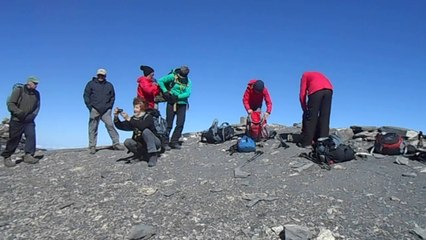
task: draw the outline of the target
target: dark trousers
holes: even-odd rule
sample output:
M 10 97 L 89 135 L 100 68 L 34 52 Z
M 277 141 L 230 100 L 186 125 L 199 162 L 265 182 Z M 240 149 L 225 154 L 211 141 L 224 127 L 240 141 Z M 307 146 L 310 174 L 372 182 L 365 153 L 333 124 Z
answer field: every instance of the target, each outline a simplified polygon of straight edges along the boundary
M 312 145 L 312 140 L 316 141 L 318 138 L 325 137 L 329 136 L 329 127 L 331 110 L 332 96 L 333 93 L 332 90 L 324 89 L 309 95 L 308 99 L 307 110 L 303 112 L 302 133 L 302 142 L 301 142 L 303 146 L 308 146 Z
M 172 129 L 175 116 L 177 117 L 176 124 L 174 131 L 170 140 L 171 145 L 172 144 L 177 144 L 179 140 L 180 136 L 181 137 L 185 122 L 187 105 L 185 104 L 171 104 L 167 103 L 166 113 L 167 129 L 169 135 Z
M 10 157 L 15 151 L 19 144 L 21 140 L 22 134 L 25 134 L 26 141 L 25 142 L 25 153 L 28 154 L 34 155 L 36 148 L 36 140 L 35 125 L 34 121 L 25 123 L 13 120 L 10 120 L 9 125 L 9 139 L 7 142 L 5 150 L 0 155 L 6 158 Z

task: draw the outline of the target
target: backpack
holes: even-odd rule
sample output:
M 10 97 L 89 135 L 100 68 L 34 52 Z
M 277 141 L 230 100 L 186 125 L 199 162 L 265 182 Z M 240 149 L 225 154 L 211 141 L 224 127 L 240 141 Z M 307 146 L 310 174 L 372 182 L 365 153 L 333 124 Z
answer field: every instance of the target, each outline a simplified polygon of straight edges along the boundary
M 385 133 L 387 134 L 378 133 L 375 138 L 375 142 L 372 151 L 376 153 L 388 155 L 398 155 L 403 153 L 405 146 L 403 139 L 401 136 L 395 133 Z
M 244 135 L 238 140 L 237 145 L 237 151 L 240 152 L 255 152 L 256 150 L 256 144 L 254 140 L 248 136 L 246 135 Z
M 17 106 L 19 106 L 21 102 L 22 98 L 22 94 L 25 84 L 21 83 L 15 83 L 12 88 L 12 94 L 15 90 L 15 89 L 19 88 L 20 92 L 19 97 L 17 102 Z M 9 102 L 11 97 L 11 95 L 7 98 L 7 102 Z
M 215 119 L 212 124 L 210 128 L 207 130 L 202 132 L 201 137 L 201 142 L 214 143 L 221 143 L 232 138 L 234 135 L 234 129 L 226 122 L 222 123 L 219 127 L 218 122 L 218 121 L 219 120 Z
M 321 163 L 324 164 L 330 165 L 334 163 L 338 163 L 347 161 L 355 159 L 355 152 L 349 145 L 343 144 L 339 137 L 335 135 L 330 135 L 330 136 L 318 139 L 317 141 L 313 146 L 313 154 L 315 159 Z
M 167 127 L 167 123 L 165 119 L 162 117 L 161 116 L 160 112 L 156 109 L 148 109 L 146 112 L 152 116 L 153 118 L 155 128 L 157 132 L 157 135 L 162 141 L 163 137 L 168 137 Z
M 246 134 L 252 138 L 256 141 L 259 141 L 263 139 L 268 139 L 269 135 L 269 133 L 267 127 L 267 122 L 265 118 L 264 120 L 262 113 L 259 111 L 254 111 L 249 115 L 247 119 L 246 130 Z

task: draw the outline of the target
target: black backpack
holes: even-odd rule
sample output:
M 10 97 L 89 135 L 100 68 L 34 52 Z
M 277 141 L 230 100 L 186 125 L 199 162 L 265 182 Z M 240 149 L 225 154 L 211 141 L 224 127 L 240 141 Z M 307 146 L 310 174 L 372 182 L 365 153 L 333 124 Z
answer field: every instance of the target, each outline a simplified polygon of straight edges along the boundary
M 355 151 L 348 145 L 342 143 L 338 137 L 334 135 L 330 135 L 329 137 L 319 138 L 313 146 L 313 154 L 316 160 L 323 164 L 330 165 L 334 163 L 338 163 L 348 161 L 355 159 Z
M 201 142 L 214 143 L 221 143 L 232 138 L 234 135 L 234 131 L 233 127 L 229 125 L 230 124 L 226 122 L 222 123 L 219 127 L 218 122 L 218 121 L 219 120 L 215 119 L 212 124 L 210 128 L 207 130 L 202 132 L 201 137 Z
M 147 108 L 146 113 L 152 116 L 153 118 L 155 128 L 157 133 L 157 137 L 159 137 L 162 142 L 168 139 L 167 123 L 165 119 L 161 116 L 160 112 L 156 109 L 148 109 Z

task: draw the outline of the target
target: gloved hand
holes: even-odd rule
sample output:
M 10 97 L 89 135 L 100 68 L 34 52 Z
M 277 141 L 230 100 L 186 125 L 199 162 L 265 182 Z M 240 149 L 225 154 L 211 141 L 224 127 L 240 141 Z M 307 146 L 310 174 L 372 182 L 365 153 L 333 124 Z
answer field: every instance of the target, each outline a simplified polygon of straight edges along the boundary
M 171 95 L 169 92 L 164 92 L 163 95 L 164 100 L 168 102 L 169 102 Z
M 174 95 L 171 95 L 170 100 L 171 103 L 173 104 L 177 102 L 178 101 L 178 97 Z

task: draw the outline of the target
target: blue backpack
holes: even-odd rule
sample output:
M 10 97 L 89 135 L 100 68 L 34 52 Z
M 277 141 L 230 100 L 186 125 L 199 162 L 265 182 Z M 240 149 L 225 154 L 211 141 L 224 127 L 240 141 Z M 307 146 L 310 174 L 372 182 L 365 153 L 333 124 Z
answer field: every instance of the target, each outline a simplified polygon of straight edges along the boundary
M 240 152 L 255 152 L 256 150 L 256 144 L 254 140 L 246 135 L 244 135 L 238 140 L 237 145 L 237 151 Z

